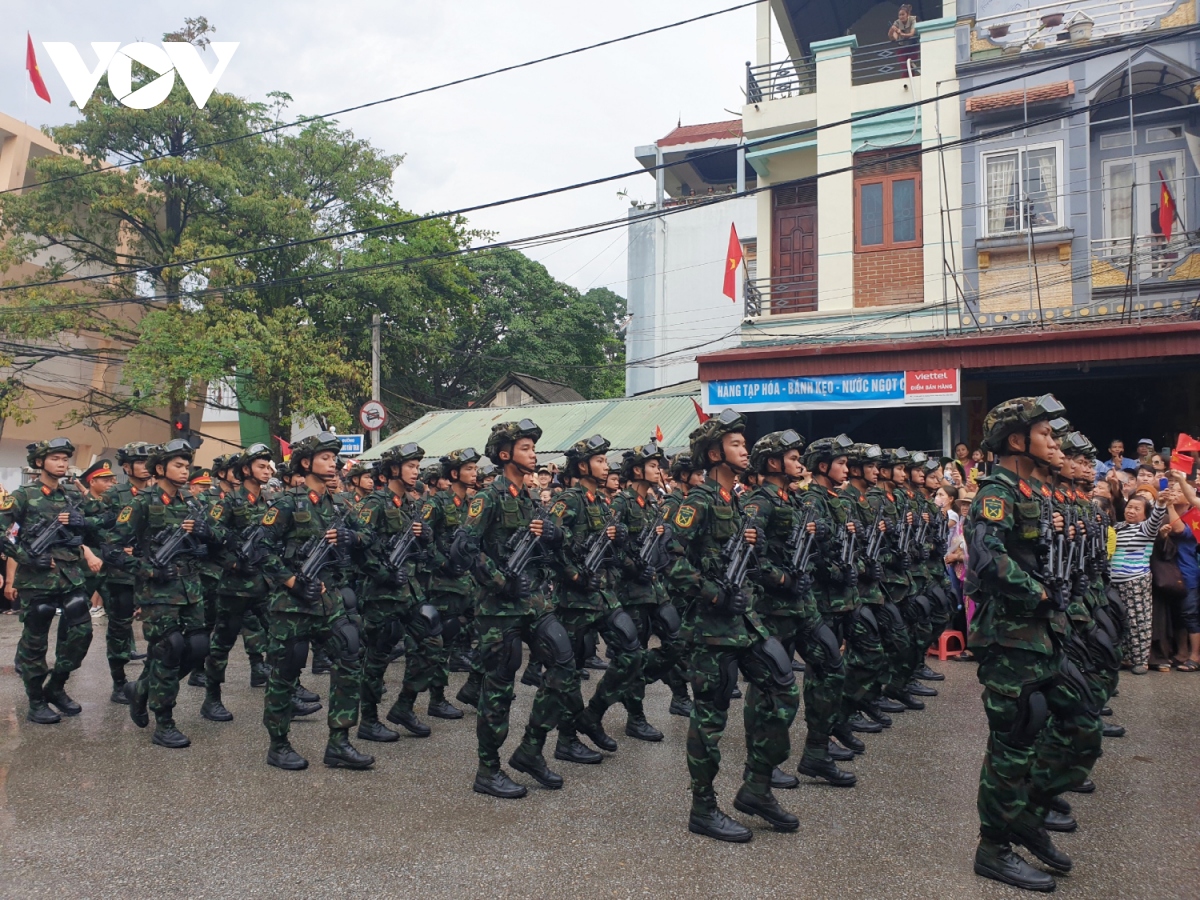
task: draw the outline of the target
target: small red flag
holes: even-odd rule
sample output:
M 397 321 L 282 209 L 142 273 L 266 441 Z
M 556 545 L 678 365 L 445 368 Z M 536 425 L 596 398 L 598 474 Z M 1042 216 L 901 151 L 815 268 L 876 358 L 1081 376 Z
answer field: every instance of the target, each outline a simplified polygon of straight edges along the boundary
M 1160 195 L 1160 200 L 1158 212 L 1160 230 L 1165 239 L 1169 241 L 1171 237 L 1174 222 L 1176 215 L 1176 205 L 1172 194 L 1160 168 L 1158 175 L 1161 184 Z
M 664 436 L 660 426 L 656 425 L 654 436 L 656 442 L 660 443 L 664 440 Z
M 709 415 L 704 412 L 698 402 L 692 397 L 692 401 L 696 411 L 700 423 L 704 423 L 709 419 Z
M 1177 438 L 1174 449 L 1176 452 L 1189 453 L 1200 452 L 1200 441 L 1184 433 L 1180 433 Z
M 732 301 L 736 301 L 736 269 L 743 260 L 743 253 L 742 246 L 738 238 L 735 225 L 731 223 L 731 229 L 725 268 L 723 292 Z
M 27 46 L 26 67 L 31 82 L 38 97 L 47 102 L 51 102 L 51 98 L 45 83 L 40 73 L 31 36 L 27 31 Z
M 283 461 L 287 461 L 290 460 L 291 451 L 290 447 L 290 443 L 277 436 L 275 438 L 281 446 L 281 453 Z

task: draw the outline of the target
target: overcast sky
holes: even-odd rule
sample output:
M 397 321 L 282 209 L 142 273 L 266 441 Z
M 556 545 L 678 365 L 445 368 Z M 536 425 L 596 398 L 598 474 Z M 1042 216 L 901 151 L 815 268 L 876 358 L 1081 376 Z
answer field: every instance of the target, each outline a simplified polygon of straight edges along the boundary
M 37 126 L 65 123 L 75 116 L 64 84 L 41 46 L 42 41 L 74 41 L 89 67 L 94 64 L 91 41 L 160 41 L 162 33 L 181 27 L 185 16 L 207 16 L 219 40 L 241 43 L 218 88 L 256 100 L 277 89 L 292 94 L 296 115 L 321 113 L 401 93 L 734 5 L 737 0 L 610 0 L 591 4 L 522 0 L 397 0 L 386 2 L 309 0 L 88 3 L 5 0 L 6 74 L 0 81 L 0 110 Z M 340 123 L 384 150 L 406 157 L 394 176 L 398 201 L 415 212 L 457 208 L 634 169 L 633 147 L 654 142 L 676 125 L 726 120 L 741 107 L 745 60 L 753 58 L 754 8 L 748 8 L 666 32 L 344 116 Z M 653 199 L 653 177 L 644 173 L 631 179 L 472 215 L 471 224 L 508 239 L 619 217 L 630 204 L 616 193 L 625 188 L 633 199 Z M 533 250 L 554 276 L 581 289 L 602 285 L 626 294 L 625 232 L 620 230 Z M 24 71 L 25 32 L 30 31 L 53 103 L 47 105 L 33 94 Z M 204 56 L 210 69 L 216 61 L 210 50 Z

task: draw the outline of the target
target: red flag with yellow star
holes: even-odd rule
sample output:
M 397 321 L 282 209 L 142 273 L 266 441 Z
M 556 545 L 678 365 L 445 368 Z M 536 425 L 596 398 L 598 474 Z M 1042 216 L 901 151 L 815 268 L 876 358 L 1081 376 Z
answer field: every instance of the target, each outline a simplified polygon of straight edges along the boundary
M 47 102 L 51 102 L 51 98 L 45 83 L 40 73 L 31 36 L 27 31 L 27 53 L 26 66 L 30 80 L 37 96 Z
M 735 225 L 731 223 L 731 230 L 724 275 L 723 293 L 736 303 L 736 268 L 743 260 L 742 246 L 738 238 Z

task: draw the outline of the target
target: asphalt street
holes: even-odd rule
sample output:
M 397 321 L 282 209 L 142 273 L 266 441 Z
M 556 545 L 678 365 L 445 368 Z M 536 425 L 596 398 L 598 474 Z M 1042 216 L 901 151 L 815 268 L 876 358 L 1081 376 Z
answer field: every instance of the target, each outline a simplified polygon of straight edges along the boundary
M 326 734 L 323 714 L 295 723 L 292 742 L 314 765 L 295 774 L 266 767 L 261 690 L 248 687 L 248 664 L 240 646 L 233 652 L 224 699 L 236 721 L 218 725 L 199 718 L 203 690 L 184 686 L 175 719 L 193 743 L 184 751 L 159 748 L 110 701 L 101 618 L 85 665 L 67 684 L 84 713 L 53 727 L 28 724 L 23 688 L 10 666 L 20 629 L 15 616 L 0 616 L 0 891 L 2 897 L 384 897 L 523 898 L 603 897 L 1004 898 L 1023 894 L 977 877 L 970 868 L 976 839 L 975 788 L 986 731 L 972 663 L 933 662 L 948 677 L 925 712 L 900 714 L 893 729 L 868 739 L 868 752 L 851 765 L 859 785 L 847 791 L 804 779 L 800 789 L 778 793 L 783 804 L 802 819 L 799 833 L 779 834 L 731 808 L 745 756 L 738 701 L 722 744 L 724 759 L 718 790 L 723 807 L 756 830 L 750 845 L 725 845 L 688 833 L 686 825 L 689 797 L 684 751 L 687 721 L 667 714 L 669 694 L 661 684 L 648 690 L 648 719 L 667 734 L 661 745 L 624 738 L 624 710 L 611 710 L 605 724 L 621 745 L 597 767 L 550 762 L 568 780 L 563 791 L 546 791 L 517 774 L 532 789 L 523 801 L 499 801 L 470 791 L 476 761 L 473 719 L 431 722 L 434 736 L 386 745 L 357 744 L 378 757 L 373 772 L 332 771 L 319 764 Z M 1114 719 L 1130 728 L 1128 738 L 1109 740 L 1093 775 L 1100 789 L 1090 796 L 1070 795 L 1082 828 L 1055 841 L 1075 859 L 1075 874 L 1059 878 L 1059 897 L 1162 900 L 1200 896 L 1200 675 L 1175 673 L 1123 678 Z M 534 690 L 518 684 L 509 753 L 527 716 Z M 324 695 L 327 679 L 306 675 L 305 684 Z M 388 673 L 393 695 L 403 662 Z M 452 675 L 451 696 L 466 676 Z

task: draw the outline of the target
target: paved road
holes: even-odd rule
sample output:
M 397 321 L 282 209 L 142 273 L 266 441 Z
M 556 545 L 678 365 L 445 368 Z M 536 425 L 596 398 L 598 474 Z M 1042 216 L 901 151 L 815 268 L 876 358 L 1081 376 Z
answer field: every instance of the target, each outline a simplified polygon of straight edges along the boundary
M 622 737 L 623 711 L 611 711 L 607 724 L 622 746 L 599 767 L 556 766 L 569 781 L 561 792 L 533 788 L 523 801 L 497 801 L 470 792 L 475 765 L 473 720 L 434 724 L 434 736 L 372 748 L 379 760 L 373 772 L 331 771 L 319 764 L 325 733 L 323 720 L 296 723 L 293 743 L 316 764 L 304 773 L 286 773 L 266 767 L 261 689 L 249 689 L 247 659 L 236 649 L 225 700 L 237 719 L 223 726 L 199 719 L 202 690 L 184 687 L 176 720 L 194 744 L 181 752 L 156 747 L 109 701 L 101 618 L 89 657 L 69 686 L 85 713 L 52 728 L 26 724 L 23 690 L 9 665 L 0 670 L 0 896 L 375 897 L 384 896 L 545 898 L 602 897 L 1006 898 L 1023 894 L 975 877 L 970 867 L 975 838 L 974 792 L 985 730 L 972 664 L 935 662 L 949 677 L 927 711 L 899 716 L 894 729 L 869 739 L 868 753 L 854 764 L 860 785 L 849 792 L 810 782 L 779 796 L 803 822 L 798 834 L 776 835 L 754 819 L 755 839 L 748 845 L 724 845 L 687 833 L 688 784 L 683 754 L 687 721 L 666 715 L 669 694 L 658 684 L 647 696 L 648 715 L 667 735 L 662 745 L 641 744 Z M 1073 798 L 1082 829 L 1058 841 L 1075 859 L 1077 874 L 1060 879 L 1060 897 L 1164 900 L 1200 896 L 1200 675 L 1175 674 L 1125 678 L 1115 705 L 1131 736 L 1108 742 L 1095 774 L 1099 792 Z M 717 789 L 729 813 L 745 755 L 736 714 L 722 746 L 726 760 Z M 0 617 L 0 661 L 11 662 L 18 634 L 16 617 Z M 525 722 L 533 691 L 518 684 L 514 721 Z M 323 692 L 323 679 L 309 677 L 306 684 Z

